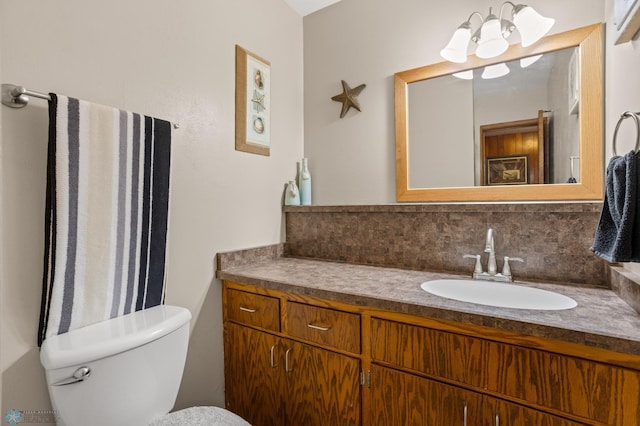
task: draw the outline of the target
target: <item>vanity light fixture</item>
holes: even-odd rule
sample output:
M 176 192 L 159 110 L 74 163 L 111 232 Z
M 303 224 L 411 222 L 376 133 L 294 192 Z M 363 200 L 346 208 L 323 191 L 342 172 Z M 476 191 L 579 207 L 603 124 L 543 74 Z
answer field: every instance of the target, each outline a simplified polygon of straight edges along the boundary
M 466 62 L 469 40 L 477 44 L 476 55 L 481 58 L 492 58 L 498 56 L 506 51 L 509 45 L 508 38 L 516 28 L 520 34 L 521 42 L 523 47 L 533 44 L 545 35 L 555 23 L 555 19 L 542 16 L 531 7 L 523 4 L 516 5 L 510 1 L 506 1 L 501 5 L 499 16 L 494 15 L 490 7 L 488 16 L 484 17 L 478 12 L 473 12 L 466 21 L 458 27 L 447 45 L 440 53 L 443 58 L 451 62 L 462 63 Z M 481 19 L 481 26 L 472 34 L 471 18 L 476 15 Z M 512 8 L 511 20 L 503 18 L 504 7 L 509 4 Z

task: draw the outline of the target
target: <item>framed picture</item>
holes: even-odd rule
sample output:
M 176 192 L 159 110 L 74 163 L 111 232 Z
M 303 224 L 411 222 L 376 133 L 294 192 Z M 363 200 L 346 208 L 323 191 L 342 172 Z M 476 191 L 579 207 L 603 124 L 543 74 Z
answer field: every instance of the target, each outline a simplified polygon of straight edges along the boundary
M 512 155 L 514 156 L 491 157 L 487 157 L 486 161 L 487 179 L 487 185 L 509 185 L 528 184 L 528 155 Z
M 616 42 L 615 40 L 615 45 L 627 42 L 632 40 L 637 36 L 640 29 L 640 0 L 614 0 L 614 27 Z
M 236 87 L 235 144 L 235 150 L 270 156 L 270 63 L 256 55 L 236 45 Z
M 579 108 L 579 83 L 580 79 L 579 64 L 579 54 L 577 49 L 575 49 L 570 58 L 568 72 L 568 110 L 569 114 L 578 114 Z

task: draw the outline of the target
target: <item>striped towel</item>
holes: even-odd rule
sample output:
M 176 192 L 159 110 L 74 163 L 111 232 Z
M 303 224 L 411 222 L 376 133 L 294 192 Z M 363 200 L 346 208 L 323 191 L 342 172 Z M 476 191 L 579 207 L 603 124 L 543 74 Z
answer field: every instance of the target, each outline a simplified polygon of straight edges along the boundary
M 39 345 L 47 337 L 163 303 L 164 296 L 166 239 L 167 234 L 171 145 L 171 130 L 169 122 L 51 93 L 46 207 L 45 222 L 45 248 L 43 290 L 38 338 Z

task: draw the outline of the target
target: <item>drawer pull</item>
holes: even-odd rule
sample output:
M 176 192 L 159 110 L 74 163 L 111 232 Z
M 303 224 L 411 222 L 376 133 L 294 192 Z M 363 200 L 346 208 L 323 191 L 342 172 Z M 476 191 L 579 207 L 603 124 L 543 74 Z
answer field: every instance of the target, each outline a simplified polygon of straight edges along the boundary
M 327 327 L 311 324 L 313 323 L 309 323 L 308 326 L 310 328 L 315 330 L 324 331 L 329 331 L 331 327 Z
M 242 311 L 250 313 L 254 313 L 258 311 L 256 309 L 252 309 L 242 306 L 241 306 L 238 308 Z

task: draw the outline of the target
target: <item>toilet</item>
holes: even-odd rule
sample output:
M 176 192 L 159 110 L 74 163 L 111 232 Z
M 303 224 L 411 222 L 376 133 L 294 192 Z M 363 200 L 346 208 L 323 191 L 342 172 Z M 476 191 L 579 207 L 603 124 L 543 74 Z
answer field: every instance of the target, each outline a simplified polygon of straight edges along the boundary
M 58 425 L 75 426 L 113 426 L 118 425 L 137 426 L 175 424 L 183 419 L 190 419 L 190 424 L 237 426 L 249 424 L 231 412 L 215 407 L 195 407 L 168 414 L 174 405 L 183 373 L 188 345 L 191 314 L 187 309 L 168 305 L 160 305 L 73 330 L 69 332 L 47 338 L 42 345 L 40 359 L 45 370 L 49 393 Z

